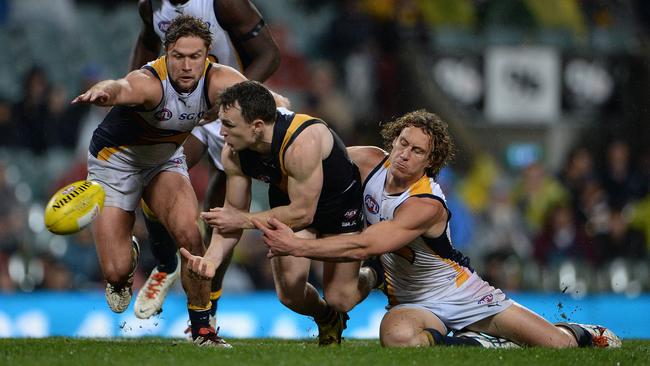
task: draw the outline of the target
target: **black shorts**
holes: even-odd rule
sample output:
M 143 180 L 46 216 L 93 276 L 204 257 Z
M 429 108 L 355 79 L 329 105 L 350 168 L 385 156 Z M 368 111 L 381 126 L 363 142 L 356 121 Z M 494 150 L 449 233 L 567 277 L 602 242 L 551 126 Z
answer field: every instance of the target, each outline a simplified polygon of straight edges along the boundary
M 318 231 L 319 235 L 328 234 L 353 233 L 363 230 L 362 188 L 360 179 L 355 179 L 346 190 L 330 197 L 321 197 L 318 204 L 314 218 L 311 224 L 304 228 L 312 228 Z M 269 204 L 271 208 L 282 206 L 289 205 L 290 201 L 288 195 L 272 184 L 269 187 Z

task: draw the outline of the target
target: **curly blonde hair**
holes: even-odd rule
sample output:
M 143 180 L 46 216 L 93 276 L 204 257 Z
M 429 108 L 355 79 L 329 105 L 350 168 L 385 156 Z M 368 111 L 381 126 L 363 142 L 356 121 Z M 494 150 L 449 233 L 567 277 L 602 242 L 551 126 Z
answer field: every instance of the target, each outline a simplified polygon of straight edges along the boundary
M 447 124 L 441 120 L 438 116 L 423 109 L 421 109 L 406 114 L 390 122 L 382 123 L 381 135 L 384 140 L 384 146 L 387 151 L 391 151 L 393 142 L 400 134 L 405 127 L 415 127 L 420 129 L 431 138 L 433 148 L 429 155 L 430 166 L 425 171 L 426 175 L 435 178 L 443 167 L 454 157 L 454 146 L 448 131 Z

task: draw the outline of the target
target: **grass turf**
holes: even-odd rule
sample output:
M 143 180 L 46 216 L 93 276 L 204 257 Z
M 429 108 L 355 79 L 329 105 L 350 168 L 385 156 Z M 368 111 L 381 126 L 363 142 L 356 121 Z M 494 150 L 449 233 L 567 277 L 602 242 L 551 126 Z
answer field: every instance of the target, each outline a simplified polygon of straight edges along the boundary
M 0 339 L 0 365 L 126 365 L 175 365 L 271 365 L 275 366 L 290 365 L 370 365 L 374 366 L 387 365 L 501 365 L 648 365 L 650 361 L 650 340 L 625 340 L 621 349 L 573 349 L 557 350 L 534 348 L 507 350 L 454 347 L 395 349 L 382 349 L 377 340 L 345 340 L 341 347 L 318 348 L 314 339 L 301 341 L 269 339 L 246 339 L 232 340 L 233 349 L 199 348 L 184 340 L 151 338 L 102 340 L 63 338 L 45 338 L 41 339 Z

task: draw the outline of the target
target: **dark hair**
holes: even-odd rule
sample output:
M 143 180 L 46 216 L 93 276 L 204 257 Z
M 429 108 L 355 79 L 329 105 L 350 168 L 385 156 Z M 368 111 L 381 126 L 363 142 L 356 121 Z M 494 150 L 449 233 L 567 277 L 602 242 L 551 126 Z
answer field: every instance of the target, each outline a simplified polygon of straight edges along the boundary
M 201 38 L 204 42 L 207 48 L 209 48 L 212 42 L 212 35 L 208 25 L 201 19 L 188 15 L 180 15 L 172 21 L 165 35 L 164 44 L 165 49 L 166 49 L 177 41 L 182 37 L 194 36 Z
M 276 110 L 276 104 L 272 94 L 265 86 L 256 81 L 247 80 L 234 85 L 224 90 L 219 99 L 219 107 L 226 109 L 233 107 L 238 102 L 241 109 L 241 113 L 244 119 L 247 123 L 251 123 L 256 119 L 260 119 L 266 123 L 275 122 Z
M 447 129 L 447 124 L 441 120 L 438 116 L 423 109 L 406 114 L 392 121 L 383 124 L 381 132 L 386 150 L 391 151 L 393 142 L 400 134 L 405 127 L 415 127 L 420 129 L 431 138 L 433 148 L 429 155 L 429 159 L 431 166 L 426 169 L 426 175 L 435 178 L 443 167 L 453 158 L 453 143 Z

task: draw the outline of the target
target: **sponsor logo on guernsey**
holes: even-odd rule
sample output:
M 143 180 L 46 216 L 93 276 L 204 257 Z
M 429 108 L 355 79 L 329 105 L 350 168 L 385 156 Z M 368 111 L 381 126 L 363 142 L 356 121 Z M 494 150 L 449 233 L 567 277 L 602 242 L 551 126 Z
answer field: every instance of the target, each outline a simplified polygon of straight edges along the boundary
M 375 199 L 369 194 L 364 197 L 364 202 L 368 211 L 371 213 L 376 214 L 379 212 L 379 205 Z
M 166 121 L 171 119 L 172 117 L 172 113 L 169 109 L 165 108 L 162 109 L 154 114 L 154 118 L 155 118 L 159 121 Z
M 344 217 L 346 220 L 350 220 L 357 216 L 358 212 L 358 210 L 356 209 L 351 209 L 347 211 L 346 211 L 344 215 Z
M 494 299 L 494 298 L 493 294 L 489 294 L 484 296 L 480 299 L 479 298 L 478 304 L 487 304 L 491 303 Z
M 270 177 L 267 175 L 260 175 L 255 178 L 265 183 L 270 183 L 271 181 Z
M 158 23 L 158 27 L 161 32 L 166 33 L 171 23 L 170 21 L 161 21 Z

